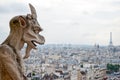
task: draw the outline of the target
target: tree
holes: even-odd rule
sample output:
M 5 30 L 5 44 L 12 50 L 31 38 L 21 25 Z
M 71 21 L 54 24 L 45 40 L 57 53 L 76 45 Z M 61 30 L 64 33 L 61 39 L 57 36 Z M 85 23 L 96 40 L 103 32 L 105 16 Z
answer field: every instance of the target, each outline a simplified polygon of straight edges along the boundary
M 118 64 L 109 64 L 108 62 L 107 66 L 107 70 L 109 70 L 111 72 L 118 72 L 120 67 L 120 65 Z

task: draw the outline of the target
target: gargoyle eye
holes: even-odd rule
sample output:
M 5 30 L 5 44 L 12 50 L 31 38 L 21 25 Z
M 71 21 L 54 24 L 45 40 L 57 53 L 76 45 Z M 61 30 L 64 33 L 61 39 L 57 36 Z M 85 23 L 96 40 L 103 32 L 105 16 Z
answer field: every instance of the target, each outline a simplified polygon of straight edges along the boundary
M 36 22 L 34 19 L 33 21 L 34 25 Z
M 37 34 L 43 30 L 43 29 L 39 27 L 35 27 L 34 26 L 33 31 Z

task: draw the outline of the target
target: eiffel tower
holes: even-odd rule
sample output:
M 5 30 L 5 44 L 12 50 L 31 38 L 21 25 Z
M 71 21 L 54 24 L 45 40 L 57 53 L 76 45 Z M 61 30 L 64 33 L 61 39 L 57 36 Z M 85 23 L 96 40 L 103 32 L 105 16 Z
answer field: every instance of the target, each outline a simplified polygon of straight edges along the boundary
M 109 46 L 113 46 L 112 37 L 112 32 L 110 32 L 110 39 Z

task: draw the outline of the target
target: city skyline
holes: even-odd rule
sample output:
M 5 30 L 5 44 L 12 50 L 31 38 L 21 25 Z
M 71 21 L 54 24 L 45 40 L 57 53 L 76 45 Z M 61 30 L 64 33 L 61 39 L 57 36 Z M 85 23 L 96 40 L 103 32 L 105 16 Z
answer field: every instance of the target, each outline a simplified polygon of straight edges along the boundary
M 29 13 L 30 13 L 28 5 L 28 3 L 30 3 L 34 5 L 37 11 L 38 16 L 38 20 L 40 24 L 43 29 L 43 32 L 39 34 L 41 34 L 44 35 L 46 39 L 46 44 L 83 44 L 94 45 L 96 42 L 96 44 L 105 45 L 109 45 L 109 33 L 112 32 L 112 39 L 113 45 L 119 45 L 120 43 L 120 39 L 118 35 L 120 34 L 120 28 L 119 30 L 120 24 L 120 5 L 120 1 L 116 0 L 105 0 L 107 1 L 101 0 L 73 0 L 75 1 L 71 0 L 39 0 L 33 1 L 35 0 L 28 0 L 24 1 L 20 0 L 1 0 L 0 3 L 0 23 L 1 21 L 0 28 L 0 35 L 1 33 L 0 39 L 0 43 L 4 41 L 8 35 L 9 33 L 9 20 L 13 17 L 17 15 L 25 15 Z

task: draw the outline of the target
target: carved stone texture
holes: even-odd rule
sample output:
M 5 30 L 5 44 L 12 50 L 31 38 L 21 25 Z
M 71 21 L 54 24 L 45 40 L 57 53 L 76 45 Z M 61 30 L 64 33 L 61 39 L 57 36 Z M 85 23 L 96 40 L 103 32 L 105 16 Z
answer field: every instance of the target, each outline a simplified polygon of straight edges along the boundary
M 27 79 L 24 74 L 22 64 L 23 64 L 22 62 L 22 58 L 20 54 L 20 52 L 26 42 L 27 45 L 25 54 L 24 59 L 28 58 L 30 54 L 31 49 L 36 49 L 36 44 L 44 44 L 45 40 L 45 39 L 42 35 L 38 34 L 42 31 L 42 29 L 37 20 L 37 16 L 35 8 L 30 4 L 29 4 L 31 12 L 31 14 L 23 15 L 16 16 L 11 19 L 10 22 L 10 31 L 9 35 L 5 41 L 0 45 L 0 80 L 27 80 Z

